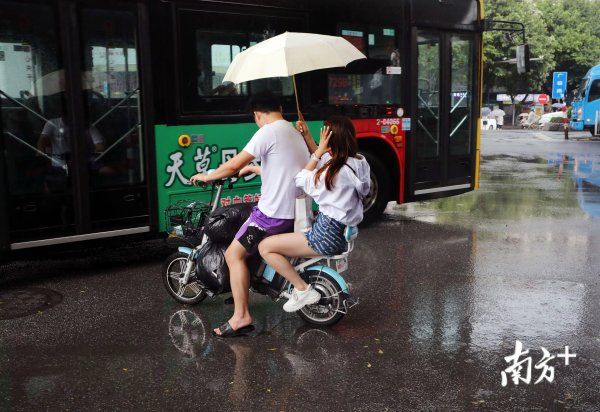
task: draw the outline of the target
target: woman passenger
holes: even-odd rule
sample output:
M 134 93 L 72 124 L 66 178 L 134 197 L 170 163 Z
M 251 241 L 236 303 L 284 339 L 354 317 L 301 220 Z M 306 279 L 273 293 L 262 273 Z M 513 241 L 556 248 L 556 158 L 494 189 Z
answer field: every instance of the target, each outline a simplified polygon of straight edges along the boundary
M 320 208 L 312 229 L 305 233 L 289 233 L 272 236 L 260 243 L 259 250 L 263 259 L 294 286 L 290 299 L 282 306 L 286 312 L 295 312 L 306 305 L 315 304 L 322 296 L 301 278 L 290 263 L 288 257 L 332 256 L 345 252 L 348 246 L 345 236 L 346 226 L 357 226 L 363 219 L 363 199 L 370 191 L 370 168 L 364 157 L 358 153 L 358 147 L 354 125 L 349 118 L 342 116 L 331 116 L 321 129 L 319 146 L 316 144 L 305 123 L 298 121 L 297 127 L 304 137 L 312 155 L 307 165 L 295 178 L 296 186 L 313 198 Z

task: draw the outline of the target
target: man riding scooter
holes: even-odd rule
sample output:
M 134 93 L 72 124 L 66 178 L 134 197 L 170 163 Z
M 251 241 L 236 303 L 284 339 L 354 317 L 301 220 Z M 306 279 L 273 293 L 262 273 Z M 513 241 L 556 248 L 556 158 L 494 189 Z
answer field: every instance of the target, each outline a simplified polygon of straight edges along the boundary
M 212 332 L 219 337 L 232 337 L 244 335 L 254 330 L 253 321 L 248 306 L 250 277 L 246 259 L 249 255 L 257 252 L 259 243 L 268 236 L 294 231 L 294 209 L 297 190 L 293 179 L 302 169 L 308 161 L 310 155 L 303 136 L 288 122 L 283 118 L 281 104 L 271 93 L 265 92 L 253 97 L 251 103 L 254 119 L 259 128 L 241 153 L 232 158 L 210 174 L 198 174 L 191 177 L 192 184 L 207 183 L 235 175 L 255 159 L 261 161 L 261 196 L 257 206 L 253 210 L 251 215 L 237 233 L 233 241 L 224 254 L 230 273 L 230 280 L 234 306 L 233 317 Z

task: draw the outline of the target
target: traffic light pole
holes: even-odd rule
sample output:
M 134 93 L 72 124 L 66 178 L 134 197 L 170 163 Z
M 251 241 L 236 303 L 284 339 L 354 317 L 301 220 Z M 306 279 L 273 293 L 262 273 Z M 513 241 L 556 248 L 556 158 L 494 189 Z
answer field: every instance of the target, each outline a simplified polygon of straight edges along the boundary
M 523 44 L 527 43 L 526 42 L 526 35 L 525 26 L 522 22 L 488 19 L 483 19 L 483 31 L 503 31 L 513 33 L 508 35 L 512 41 L 512 34 L 517 33 L 522 36 Z M 519 26 L 521 28 L 516 28 L 515 26 Z

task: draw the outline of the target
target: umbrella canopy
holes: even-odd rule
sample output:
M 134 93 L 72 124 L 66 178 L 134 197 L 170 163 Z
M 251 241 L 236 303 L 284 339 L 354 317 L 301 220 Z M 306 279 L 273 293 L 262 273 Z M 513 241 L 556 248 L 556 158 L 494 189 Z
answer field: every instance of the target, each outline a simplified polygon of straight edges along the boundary
M 265 78 L 276 77 L 288 77 L 300 73 L 321 69 L 335 67 L 342 67 L 355 60 L 367 58 L 366 56 L 350 43 L 341 37 L 332 36 L 309 33 L 286 32 L 261 42 L 238 54 L 231 63 L 224 78 L 223 82 L 232 82 L 237 84 L 248 81 Z

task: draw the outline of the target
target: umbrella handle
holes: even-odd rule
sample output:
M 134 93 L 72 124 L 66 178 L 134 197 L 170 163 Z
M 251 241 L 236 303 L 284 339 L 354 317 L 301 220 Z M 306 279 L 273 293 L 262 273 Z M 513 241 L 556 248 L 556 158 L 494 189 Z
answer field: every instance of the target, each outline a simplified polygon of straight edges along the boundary
M 297 109 L 298 119 L 299 120 L 304 122 L 304 118 L 300 110 L 299 100 L 298 95 L 296 82 L 295 75 L 292 75 L 293 85 L 294 89 L 294 93 L 296 102 Z

